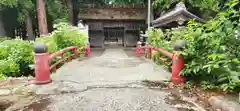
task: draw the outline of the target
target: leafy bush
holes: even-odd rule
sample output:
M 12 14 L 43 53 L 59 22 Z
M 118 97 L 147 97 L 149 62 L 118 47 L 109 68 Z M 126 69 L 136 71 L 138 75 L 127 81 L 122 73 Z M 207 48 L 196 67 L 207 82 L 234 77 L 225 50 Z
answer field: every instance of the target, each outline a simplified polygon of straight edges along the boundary
M 87 42 L 87 39 L 85 35 L 81 34 L 78 28 L 76 27 L 70 26 L 66 23 L 60 23 L 58 24 L 57 24 L 53 27 L 57 30 L 55 30 L 48 36 L 44 36 L 36 40 L 36 43 L 43 43 L 48 46 L 48 51 L 51 53 L 56 52 L 58 50 L 64 49 L 64 48 L 72 46 L 86 46 Z
M 160 47 L 166 50 L 170 51 L 172 50 L 171 48 L 171 44 L 168 40 L 167 42 L 167 37 L 166 37 L 161 29 L 150 29 L 152 30 L 148 30 L 147 33 L 148 37 L 148 41 L 150 44 L 151 45 L 154 47 Z
M 4 46 L 0 45 L 0 60 L 7 58 L 10 52 L 9 53 L 9 49 L 8 51 Z
M 33 49 L 33 45 L 36 43 L 40 43 L 41 42 L 47 45 L 49 53 L 53 53 L 57 51 L 58 50 L 71 46 L 85 46 L 87 40 L 86 36 L 82 35 L 79 30 L 75 27 L 71 27 L 66 24 L 68 23 L 61 23 L 55 26 L 56 30 L 51 34 L 49 36 L 45 36 L 37 39 L 35 42 L 31 42 L 20 40 L 9 40 L 6 38 L 4 39 L 0 39 L 1 40 L 2 40 L 0 46 L 0 79 L 3 79 L 4 77 L 11 76 L 15 77 L 26 76 L 33 74 L 33 70 L 28 66 L 34 63 Z M 71 54 L 71 52 L 67 52 L 64 56 L 67 56 Z M 55 61 L 56 63 L 57 58 L 53 60 L 53 62 Z
M 4 80 L 5 78 L 6 77 L 2 74 L 0 74 L 0 80 Z
M 13 61 L 19 64 L 19 72 L 17 72 L 13 75 L 6 75 L 9 76 L 27 76 L 31 74 L 32 74 L 32 70 L 29 68 L 29 64 L 33 64 L 33 43 L 27 42 L 29 41 L 15 40 L 7 40 L 3 42 L 2 43 L 2 47 L 3 45 L 4 49 L 8 51 L 7 59 L 6 57 L 5 60 Z
M 19 71 L 19 66 L 15 61 L 9 60 L 0 60 L 0 79 L 2 79 L 6 76 L 13 76 L 17 75 L 17 74 Z
M 168 51 L 172 51 L 171 45 L 171 41 L 168 41 L 168 37 L 165 35 L 161 29 L 151 29 L 147 31 L 148 39 L 147 41 L 151 46 L 164 49 Z M 152 59 L 158 64 L 164 64 L 165 61 L 160 60 L 159 61 L 160 56 L 161 58 L 165 58 L 166 60 L 166 62 L 170 63 L 169 64 L 169 66 L 167 66 L 169 70 L 171 67 L 171 62 L 168 62 L 172 60 L 161 53 L 154 51 L 153 51 L 152 55 Z
M 53 53 L 57 51 L 58 49 L 57 45 L 53 38 L 54 37 L 48 36 L 44 36 L 40 38 L 38 38 L 36 39 L 36 43 L 43 43 L 48 47 L 48 51 L 49 53 Z
M 57 45 L 58 49 L 62 49 L 66 47 L 73 46 L 86 46 L 87 42 L 87 39 L 85 35 L 81 34 L 79 29 L 76 27 L 70 26 L 66 23 L 61 23 L 56 25 L 53 27 L 57 29 L 52 33 L 52 36 Z
M 160 47 L 169 50 L 169 44 L 165 44 L 170 41 L 170 45 L 174 41 L 183 39 L 187 41 L 186 49 L 181 53 L 184 55 L 185 63 L 185 69 L 181 72 L 188 80 L 192 80 L 201 84 L 204 89 L 208 89 L 219 88 L 225 91 L 240 91 L 240 60 L 239 62 L 240 54 L 240 45 L 239 35 L 235 34 L 236 31 L 240 32 L 240 27 L 239 23 L 240 17 L 240 13 L 239 9 L 232 8 L 240 1 L 231 1 L 227 6 L 229 7 L 226 11 L 220 12 L 216 18 L 212 20 L 205 24 L 196 23 L 194 20 L 190 21 L 186 27 L 177 28 L 166 31 L 163 35 L 161 31 L 157 31 L 153 28 L 153 32 L 158 34 L 149 34 L 149 39 L 152 45 L 156 47 Z

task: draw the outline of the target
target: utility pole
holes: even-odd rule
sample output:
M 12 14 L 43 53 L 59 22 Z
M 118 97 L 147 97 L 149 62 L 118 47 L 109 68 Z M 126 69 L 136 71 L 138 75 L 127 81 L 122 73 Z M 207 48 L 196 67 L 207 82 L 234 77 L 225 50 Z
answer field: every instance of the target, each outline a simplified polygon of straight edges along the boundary
M 150 28 L 151 22 L 151 0 L 148 0 L 148 30 Z

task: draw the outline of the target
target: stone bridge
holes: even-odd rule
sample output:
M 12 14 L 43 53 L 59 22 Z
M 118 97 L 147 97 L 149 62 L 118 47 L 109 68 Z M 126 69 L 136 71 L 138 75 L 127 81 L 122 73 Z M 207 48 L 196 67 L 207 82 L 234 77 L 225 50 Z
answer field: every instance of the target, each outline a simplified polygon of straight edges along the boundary
M 188 111 L 193 109 L 200 111 L 198 107 L 188 102 L 182 102 L 178 96 L 169 91 L 165 82 L 170 80 L 171 74 L 163 68 L 157 65 L 151 61 L 140 57 L 135 57 L 135 53 L 134 50 L 127 50 L 115 48 L 115 49 L 97 50 L 91 51 L 91 57 L 76 59 L 67 63 L 51 75 L 53 82 L 49 84 L 41 86 L 36 86 L 36 94 L 46 97 L 42 102 L 48 105 L 41 107 L 42 110 L 51 111 L 173 111 L 184 110 Z M 39 107 L 42 105 L 29 106 L 28 109 Z

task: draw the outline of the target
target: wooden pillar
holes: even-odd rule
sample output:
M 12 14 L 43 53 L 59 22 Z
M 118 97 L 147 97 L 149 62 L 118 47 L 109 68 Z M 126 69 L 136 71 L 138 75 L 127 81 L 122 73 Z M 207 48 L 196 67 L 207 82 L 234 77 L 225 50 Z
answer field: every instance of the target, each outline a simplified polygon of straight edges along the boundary
M 104 29 L 100 31 L 101 36 L 100 34 L 99 39 L 104 39 L 102 41 L 102 45 L 101 48 L 104 48 L 105 43 L 104 45 L 105 41 L 104 38 L 105 39 Z
M 124 41 L 123 39 L 124 43 L 124 47 L 126 47 L 126 42 L 127 38 L 126 29 L 124 27 L 124 39 L 123 37 Z

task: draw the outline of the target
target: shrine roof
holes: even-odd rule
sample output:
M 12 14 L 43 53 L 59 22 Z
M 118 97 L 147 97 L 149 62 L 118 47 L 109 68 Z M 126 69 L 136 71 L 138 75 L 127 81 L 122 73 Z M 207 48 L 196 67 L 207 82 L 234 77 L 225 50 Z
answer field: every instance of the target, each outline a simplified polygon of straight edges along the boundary
M 188 11 L 183 3 L 179 3 L 173 10 L 165 14 L 164 14 L 155 20 L 151 22 L 154 28 L 155 27 L 160 27 L 168 24 L 174 22 L 185 22 L 189 20 L 190 19 L 191 19 L 195 18 L 196 20 L 196 21 L 200 22 L 204 22 L 204 20 L 203 20 L 197 16 Z

